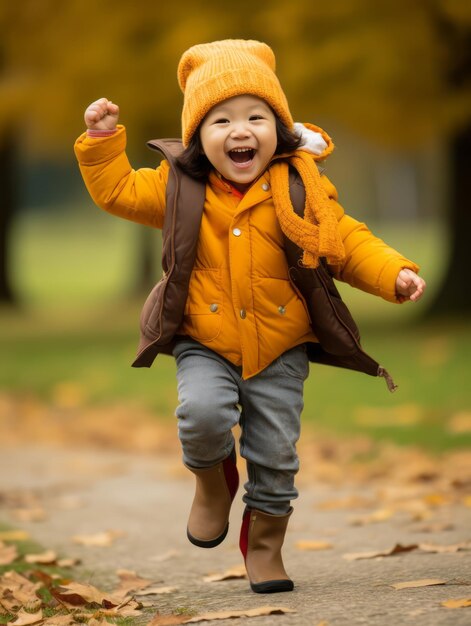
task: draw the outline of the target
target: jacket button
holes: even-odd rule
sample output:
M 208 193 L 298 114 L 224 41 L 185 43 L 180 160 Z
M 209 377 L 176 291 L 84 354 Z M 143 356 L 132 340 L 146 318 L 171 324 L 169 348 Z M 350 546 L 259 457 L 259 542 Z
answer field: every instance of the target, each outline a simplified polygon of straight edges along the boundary
M 241 319 L 245 319 L 246 317 L 246 311 L 245 309 L 241 309 L 240 311 L 240 315 Z
M 279 305 L 278 310 L 281 315 L 284 315 L 286 312 L 286 308 L 284 306 L 280 306 Z
M 262 186 L 262 188 L 264 191 L 268 191 L 269 189 L 269 184 L 267 183 L 263 183 Z
M 210 308 L 211 313 L 212 312 L 217 312 L 218 308 L 218 305 L 216 303 L 212 303 L 209 308 Z
M 234 228 L 232 231 L 233 235 L 237 237 L 239 237 L 241 234 L 241 230 L 238 228 Z

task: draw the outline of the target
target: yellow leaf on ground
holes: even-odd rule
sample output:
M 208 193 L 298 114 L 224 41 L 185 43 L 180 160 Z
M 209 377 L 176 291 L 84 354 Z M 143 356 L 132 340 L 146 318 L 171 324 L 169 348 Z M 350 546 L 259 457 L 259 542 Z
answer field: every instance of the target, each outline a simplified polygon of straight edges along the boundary
M 47 517 L 46 513 L 42 508 L 38 507 L 32 508 L 19 508 L 11 510 L 12 517 L 16 520 L 22 522 L 33 522 L 44 521 Z
M 352 518 L 350 522 L 353 525 L 365 525 L 382 522 L 387 520 L 391 518 L 395 513 L 395 511 L 391 509 L 379 509 L 369 514 Z
M 429 586 L 440 585 L 444 585 L 448 582 L 446 580 L 436 579 L 418 579 L 420 580 L 401 582 L 390 585 L 397 590 L 408 588 L 416 588 Z
M 377 551 L 358 553 L 347 553 L 342 556 L 347 560 L 353 560 L 368 559 L 372 558 L 394 556 L 398 554 L 406 552 L 410 552 L 417 549 L 419 545 L 415 544 L 404 546 L 400 544 L 396 544 L 393 548 L 387 550 L 381 551 Z
M 471 550 L 471 541 L 454 544 L 444 545 L 428 543 L 423 543 L 419 544 L 419 549 L 426 552 L 439 553 L 455 553 L 462 550 Z
M 255 617 L 271 615 L 280 615 L 290 613 L 296 613 L 296 611 L 292 609 L 284 607 L 278 607 L 265 606 L 253 609 L 205 613 L 185 620 L 183 623 L 196 623 L 202 621 L 207 621 L 246 617 Z
M 0 565 L 9 565 L 18 558 L 18 552 L 16 546 L 12 545 L 7 545 L 0 541 Z
M 204 582 L 217 582 L 236 579 L 242 579 L 247 577 L 246 569 L 244 564 L 240 564 L 229 569 L 222 573 L 218 574 L 211 574 L 203 578 Z
M 158 595 L 172 593 L 178 591 L 178 587 L 165 586 L 157 587 L 151 587 L 146 588 L 136 592 L 132 595 L 137 596 Z
M 29 539 L 31 535 L 27 532 L 22 530 L 7 530 L 3 531 L 0 531 L 0 541 L 24 541 Z
M 448 429 L 451 433 L 456 434 L 462 434 L 471 432 L 471 412 L 467 411 L 462 411 L 452 416 L 448 423 Z
M 75 622 L 74 617 L 71 613 L 67 615 L 58 615 L 50 617 L 44 620 L 43 626 L 76 626 L 78 622 Z
M 72 541 L 75 543 L 86 546 L 101 547 L 107 547 L 111 546 L 116 539 L 124 535 L 124 532 L 116 530 L 111 530 L 89 535 L 76 535 L 72 537 Z
M 471 598 L 464 598 L 460 599 L 454 599 L 441 602 L 441 605 L 447 608 L 455 609 L 456 608 L 462 608 L 471 607 Z
M 94 604 L 106 608 L 110 608 L 118 606 L 122 603 L 122 598 L 102 591 L 91 585 L 84 583 L 73 582 L 51 589 L 51 594 L 62 603 L 72 607 Z
M 43 618 L 42 609 L 35 613 L 31 613 L 27 612 L 22 609 L 18 612 L 17 617 L 14 622 L 8 622 L 6 626 L 13 626 L 14 623 L 17 626 L 26 626 L 40 622 Z
M 333 544 L 329 542 L 325 541 L 317 540 L 300 540 L 295 543 L 295 547 L 300 550 L 305 551 L 318 551 L 331 549 L 333 548 Z
M 137 575 L 135 571 L 121 569 L 116 572 L 120 580 L 120 584 L 113 592 L 113 594 L 124 598 L 128 593 L 144 589 L 152 584 L 152 580 L 142 578 Z
M 32 564 L 52 564 L 56 562 L 57 558 L 57 554 L 53 550 L 49 550 L 39 554 L 28 554 L 24 557 L 26 562 Z
M 62 568 L 68 568 L 72 567 L 81 563 L 81 560 L 78 558 L 63 558 L 57 560 L 57 565 Z

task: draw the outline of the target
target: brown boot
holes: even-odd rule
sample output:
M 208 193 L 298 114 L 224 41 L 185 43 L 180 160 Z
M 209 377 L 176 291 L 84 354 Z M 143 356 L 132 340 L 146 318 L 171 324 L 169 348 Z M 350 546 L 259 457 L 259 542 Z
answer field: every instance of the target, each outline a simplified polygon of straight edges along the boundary
M 239 485 L 239 478 L 236 463 L 235 449 L 223 462 L 209 468 L 198 469 L 187 466 L 196 476 L 196 487 L 187 527 L 187 536 L 190 542 L 200 547 L 211 548 L 220 544 L 227 535 L 229 525 L 228 521 L 231 505 Z
M 292 506 L 288 513 L 283 515 L 274 515 L 253 509 L 246 509 L 243 518 L 240 539 L 240 548 L 245 560 L 247 572 L 252 590 L 257 593 L 270 593 L 294 590 L 293 582 L 289 578 L 284 568 L 281 551 L 290 515 L 293 511 Z

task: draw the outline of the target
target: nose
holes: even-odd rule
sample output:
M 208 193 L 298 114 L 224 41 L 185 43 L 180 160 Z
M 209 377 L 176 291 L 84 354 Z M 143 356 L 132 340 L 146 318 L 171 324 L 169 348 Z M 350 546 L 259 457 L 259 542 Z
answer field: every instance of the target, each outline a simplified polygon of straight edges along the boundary
M 245 122 L 241 121 L 234 124 L 231 130 L 231 137 L 239 139 L 242 138 L 248 138 L 251 134 L 250 130 L 248 126 Z

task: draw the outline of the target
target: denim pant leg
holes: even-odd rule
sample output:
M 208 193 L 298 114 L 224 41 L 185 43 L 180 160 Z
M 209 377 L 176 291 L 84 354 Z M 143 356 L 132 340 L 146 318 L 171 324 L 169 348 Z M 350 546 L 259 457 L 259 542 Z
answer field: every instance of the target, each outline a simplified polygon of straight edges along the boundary
M 296 446 L 300 433 L 300 418 L 303 408 L 303 386 L 309 370 L 309 365 L 305 347 L 301 345 L 287 351 L 256 376 L 240 383 L 240 401 L 243 408 L 241 419 L 242 432 L 240 446 L 240 453 L 247 461 L 248 481 L 245 486 L 246 494 L 242 497 L 248 507 L 259 509 L 270 514 L 283 514 L 289 511 L 291 500 L 297 497 L 298 493 L 294 485 L 295 476 L 299 468 Z
M 237 375 L 226 360 L 195 341 L 185 338 L 178 341 L 173 353 L 176 359 L 179 403 L 176 413 L 184 463 L 188 466 L 198 468 L 211 467 L 226 458 L 231 452 L 234 445 L 234 439 L 231 430 L 239 422 L 240 412 L 237 406 L 240 398 L 236 379 Z

